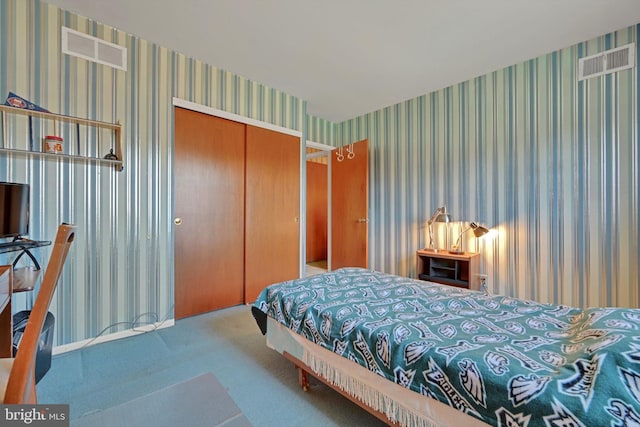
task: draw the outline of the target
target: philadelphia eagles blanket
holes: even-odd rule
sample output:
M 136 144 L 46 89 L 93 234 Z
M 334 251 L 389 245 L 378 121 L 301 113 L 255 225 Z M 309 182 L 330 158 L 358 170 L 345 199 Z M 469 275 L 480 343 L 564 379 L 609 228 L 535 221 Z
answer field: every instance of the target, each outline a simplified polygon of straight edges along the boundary
M 356 268 L 344 268 L 330 273 L 274 284 L 264 289 L 254 304 L 253 310 L 267 315 L 315 343 L 357 363 L 375 373 L 416 392 L 429 396 L 492 425 L 501 426 L 640 426 L 640 310 L 612 308 L 580 309 L 497 296 Z

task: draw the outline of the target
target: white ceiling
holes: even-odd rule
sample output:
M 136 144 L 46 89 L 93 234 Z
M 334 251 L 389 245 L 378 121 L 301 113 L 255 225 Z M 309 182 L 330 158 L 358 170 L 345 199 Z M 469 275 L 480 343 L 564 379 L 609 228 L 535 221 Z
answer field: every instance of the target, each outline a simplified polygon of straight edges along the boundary
M 107 0 L 44 0 L 62 8 L 90 18 L 308 101 L 308 114 L 338 122 L 380 109 L 597 36 L 640 23 L 640 0 Z

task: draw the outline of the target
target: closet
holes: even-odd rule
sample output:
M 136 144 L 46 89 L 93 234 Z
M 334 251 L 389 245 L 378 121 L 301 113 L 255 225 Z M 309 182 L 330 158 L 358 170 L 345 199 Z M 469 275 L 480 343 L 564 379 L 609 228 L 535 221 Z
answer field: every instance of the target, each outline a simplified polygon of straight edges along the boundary
M 299 249 L 300 139 L 293 136 L 177 107 L 174 116 L 174 196 L 175 319 L 222 308 L 252 302 L 261 290 L 270 283 L 299 277 Z

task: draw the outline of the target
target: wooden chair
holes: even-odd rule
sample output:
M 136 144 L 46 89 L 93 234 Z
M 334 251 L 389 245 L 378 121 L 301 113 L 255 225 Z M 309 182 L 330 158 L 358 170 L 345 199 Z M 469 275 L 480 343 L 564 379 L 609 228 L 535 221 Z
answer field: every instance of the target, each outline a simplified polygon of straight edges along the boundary
M 37 399 L 35 381 L 35 372 L 36 358 L 41 334 L 45 319 L 71 244 L 74 239 L 76 226 L 61 223 L 58 229 L 50 259 L 47 266 L 37 295 L 15 358 L 0 359 L 0 391 L 4 396 L 3 404 L 37 404 Z

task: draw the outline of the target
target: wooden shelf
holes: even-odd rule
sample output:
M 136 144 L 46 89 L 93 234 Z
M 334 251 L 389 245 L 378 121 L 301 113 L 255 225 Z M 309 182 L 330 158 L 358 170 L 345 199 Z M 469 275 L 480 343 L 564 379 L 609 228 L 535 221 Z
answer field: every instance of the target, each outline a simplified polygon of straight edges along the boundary
M 115 166 L 116 170 L 121 171 L 123 170 L 123 162 L 119 160 L 113 160 L 94 157 L 73 155 L 65 154 L 58 154 L 35 151 L 27 150 L 16 149 L 6 148 L 0 148 L 0 153 L 14 154 L 30 156 L 45 157 L 64 159 L 77 160 L 79 159 L 98 163 L 103 164 L 111 164 Z
M 467 252 L 462 254 L 452 254 L 445 251 L 440 251 L 418 250 L 416 254 L 416 259 L 417 275 L 419 279 L 435 282 L 447 285 L 476 290 L 480 290 L 479 271 L 479 254 Z
M 2 138 L 0 148 L 0 153 L 14 154 L 53 158 L 60 158 L 72 160 L 81 159 L 103 164 L 113 165 L 120 172 L 123 168 L 123 153 L 121 143 L 122 126 L 118 123 L 111 123 L 57 114 L 12 107 L 4 105 L 0 105 L 0 113 L 2 124 Z M 28 149 L 11 148 L 6 145 L 6 114 L 22 115 L 29 117 L 34 117 L 53 121 L 54 123 L 61 122 L 108 130 L 112 131 L 112 140 L 111 149 L 118 160 L 106 159 L 100 157 L 77 154 L 57 154 Z M 100 133 L 98 132 L 96 144 L 100 145 Z M 30 137 L 32 140 L 31 127 L 29 127 Z

